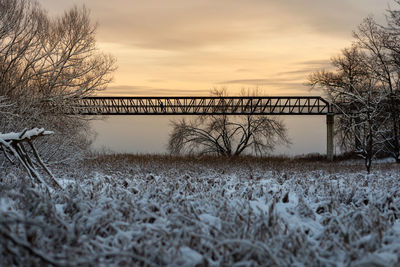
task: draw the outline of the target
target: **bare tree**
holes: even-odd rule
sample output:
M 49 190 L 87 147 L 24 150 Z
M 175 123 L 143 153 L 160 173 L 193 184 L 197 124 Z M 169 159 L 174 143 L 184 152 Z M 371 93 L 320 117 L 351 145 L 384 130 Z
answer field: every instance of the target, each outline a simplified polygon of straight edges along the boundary
M 332 64 L 336 69 L 335 73 L 321 71 L 310 76 L 310 86 L 318 85 L 323 87 L 334 104 L 342 109 L 343 115 L 351 112 L 352 116 L 340 116 L 338 120 L 338 131 L 341 135 L 342 146 L 348 149 L 351 145 L 353 150 L 358 151 L 364 146 L 360 144 L 363 132 L 364 116 L 373 108 L 376 112 L 374 127 L 380 125 L 374 132 L 378 135 L 375 139 L 383 153 L 392 157 L 400 164 L 400 44 L 400 10 L 389 10 L 386 25 L 380 25 L 371 17 L 366 17 L 354 33 L 355 41 L 351 49 L 344 49 L 342 56 L 332 60 Z M 355 97 L 343 106 L 342 98 L 344 93 L 358 95 L 364 102 L 359 102 Z M 395 4 L 399 5 L 400 1 L 396 0 Z M 367 109 L 360 109 L 363 105 Z M 368 97 L 374 97 L 373 101 Z M 337 93 L 340 88 L 341 92 Z
M 286 134 L 286 129 L 282 122 L 275 118 L 259 115 L 247 115 L 237 116 L 222 114 L 220 115 L 207 115 L 201 116 L 191 121 L 182 120 L 172 122 L 173 128 L 169 140 L 168 149 L 172 154 L 187 153 L 213 154 L 227 156 L 237 156 L 247 150 L 252 150 L 252 152 L 258 155 L 272 151 L 277 144 L 290 144 Z M 211 93 L 215 96 L 222 96 L 226 95 L 226 90 L 215 90 Z
M 381 31 L 385 32 L 385 38 L 383 39 L 383 43 L 387 56 L 386 65 L 392 66 L 389 68 L 384 68 L 390 70 L 391 75 L 385 74 L 388 77 L 387 82 L 387 107 L 391 118 L 392 138 L 387 146 L 392 155 L 399 164 L 400 162 L 400 10 L 389 10 L 389 14 L 387 17 L 387 26 L 381 27 Z M 400 1 L 395 0 L 396 4 L 400 6 Z
M 342 55 L 331 58 L 331 63 L 335 70 L 336 71 L 327 71 L 323 70 L 312 73 L 309 77 L 309 85 L 312 87 L 318 86 L 324 89 L 326 96 L 341 112 L 354 114 L 352 117 L 344 116 L 340 116 L 336 118 L 336 135 L 340 136 L 339 140 L 341 148 L 346 151 L 357 151 L 360 147 L 356 124 L 358 124 L 359 119 L 355 111 L 357 108 L 357 104 L 353 101 L 350 102 L 342 92 L 354 93 L 361 89 L 361 91 L 363 86 L 361 83 L 368 75 L 361 59 L 361 52 L 357 46 L 353 46 L 342 50 Z
M 64 138 L 60 139 L 56 133 L 53 138 L 54 142 L 49 142 L 50 152 L 58 146 L 68 147 L 78 139 L 83 141 L 77 146 L 83 146 L 86 141 L 87 122 L 81 118 L 68 116 L 64 112 L 72 100 L 92 94 L 98 90 L 103 90 L 111 80 L 111 75 L 114 69 L 115 61 L 113 57 L 102 53 L 97 49 L 95 38 L 96 25 L 91 22 L 89 11 L 85 8 L 79 8 L 75 7 L 58 17 L 50 18 L 36 1 L 24 0 L 0 0 L 0 96 L 5 97 L 13 104 L 9 111 L 16 116 L 1 116 L 0 121 L 0 131 L 8 131 L 39 126 L 54 130 L 57 133 L 67 133 L 71 140 Z
M 385 109 L 386 94 L 379 79 L 372 75 L 368 66 L 370 58 L 364 53 L 363 53 L 358 45 L 353 45 L 351 48 L 343 50 L 341 55 L 332 59 L 332 64 L 336 70 L 331 72 L 323 71 L 319 71 L 310 75 L 309 82 L 312 87 L 318 86 L 324 89 L 330 101 L 342 115 L 338 117 L 337 129 L 341 137 L 341 144 L 344 149 L 350 148 L 365 159 L 365 166 L 369 174 L 371 168 L 372 162 L 376 155 L 383 150 L 388 139 L 387 137 L 390 130 L 387 129 L 388 119 Z
M 400 33 L 400 29 L 393 26 L 397 23 L 394 14 L 398 14 L 392 11 L 392 15 L 388 22 L 389 28 L 378 25 L 373 18 L 369 17 L 365 19 L 354 34 L 356 42 L 363 51 L 366 57 L 365 66 L 370 76 L 377 80 L 381 93 L 385 94 L 386 100 L 381 104 L 385 106 L 387 116 L 390 118 L 386 123 L 391 130 L 387 137 L 385 147 L 387 152 L 400 164 L 400 135 L 399 131 L 400 125 L 399 93 L 400 79 L 400 66 L 398 58 L 400 54 L 398 54 L 398 36 Z

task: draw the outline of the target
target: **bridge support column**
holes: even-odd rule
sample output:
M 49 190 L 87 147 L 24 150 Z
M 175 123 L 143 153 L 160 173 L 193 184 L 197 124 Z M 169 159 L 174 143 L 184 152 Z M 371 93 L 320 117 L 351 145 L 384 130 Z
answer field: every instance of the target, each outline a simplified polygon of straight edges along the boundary
M 333 160 L 334 148 L 334 115 L 332 114 L 327 114 L 326 118 L 327 128 L 327 158 L 330 162 L 331 161 Z

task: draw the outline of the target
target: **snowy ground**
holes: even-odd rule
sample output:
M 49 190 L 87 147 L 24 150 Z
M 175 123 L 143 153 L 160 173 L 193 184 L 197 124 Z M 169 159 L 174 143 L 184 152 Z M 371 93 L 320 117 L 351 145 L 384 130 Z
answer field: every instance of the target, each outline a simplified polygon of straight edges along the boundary
M 369 266 L 396 266 L 400 265 L 400 166 L 384 161 L 375 166 L 372 174 L 367 176 L 359 162 L 333 163 L 275 159 L 269 161 L 251 158 L 228 161 L 214 158 L 201 159 L 119 155 L 94 158 L 74 167 L 62 166 L 53 166 L 53 170 L 66 189 L 62 191 L 49 191 L 32 183 L 30 179 L 14 170 L 0 168 L 0 265 L 40 265 L 45 262 L 74 265 L 89 265 L 202 266 Z

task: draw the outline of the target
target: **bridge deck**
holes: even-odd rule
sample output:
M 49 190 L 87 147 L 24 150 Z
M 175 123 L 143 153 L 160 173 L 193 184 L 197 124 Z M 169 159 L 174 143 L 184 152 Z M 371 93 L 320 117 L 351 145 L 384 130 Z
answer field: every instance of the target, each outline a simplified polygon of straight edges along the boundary
M 331 113 L 330 104 L 321 97 L 315 96 L 308 97 L 282 96 L 278 96 L 270 97 L 263 96 L 259 97 L 87 97 L 79 100 L 71 106 L 71 114 L 92 115 L 213 115 L 221 114 L 238 115 L 254 114 L 261 115 L 326 115 Z

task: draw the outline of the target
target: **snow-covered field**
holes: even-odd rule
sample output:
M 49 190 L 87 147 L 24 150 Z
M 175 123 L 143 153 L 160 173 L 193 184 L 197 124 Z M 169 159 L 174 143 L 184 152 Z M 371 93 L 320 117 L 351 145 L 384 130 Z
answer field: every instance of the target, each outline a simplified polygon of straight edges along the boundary
M 393 163 L 382 162 L 374 166 L 372 174 L 366 176 L 361 163 L 355 161 L 334 163 L 276 159 L 264 160 L 253 158 L 230 160 L 211 158 L 178 158 L 155 156 L 112 155 L 95 158 L 76 166 L 52 166 L 54 172 L 64 186 L 64 191 L 50 191 L 33 183 L 30 179 L 16 170 L 0 169 L 0 265 L 40 265 L 46 262 L 71 265 L 166 266 L 399 266 L 400 260 L 400 167 Z

